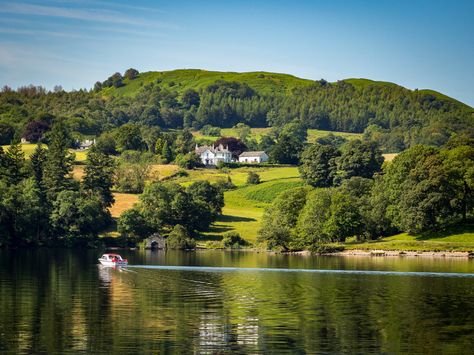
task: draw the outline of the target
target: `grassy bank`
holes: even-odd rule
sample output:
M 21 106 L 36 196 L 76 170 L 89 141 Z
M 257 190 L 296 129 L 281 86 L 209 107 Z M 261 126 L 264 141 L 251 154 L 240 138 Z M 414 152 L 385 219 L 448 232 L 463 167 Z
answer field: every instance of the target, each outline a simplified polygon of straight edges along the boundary
M 343 244 L 346 249 L 373 250 L 386 250 L 409 251 L 474 251 L 474 225 L 463 225 L 450 227 L 440 231 L 428 232 L 417 235 L 411 235 L 407 233 L 403 233 L 373 241 L 361 243 L 354 241 L 350 241 Z

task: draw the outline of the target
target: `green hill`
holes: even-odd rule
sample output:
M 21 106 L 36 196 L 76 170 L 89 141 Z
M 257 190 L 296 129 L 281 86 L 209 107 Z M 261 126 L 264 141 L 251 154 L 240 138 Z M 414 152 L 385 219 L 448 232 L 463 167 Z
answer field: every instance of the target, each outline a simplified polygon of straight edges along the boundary
M 178 69 L 178 70 L 158 72 L 147 72 L 139 74 L 137 78 L 132 80 L 124 79 L 124 86 L 117 88 L 112 87 L 103 89 L 100 94 L 107 96 L 123 96 L 134 97 L 144 85 L 155 83 L 159 83 L 162 87 L 172 88 L 180 94 L 187 89 L 193 89 L 197 90 L 202 89 L 220 80 L 234 82 L 245 83 L 261 94 L 272 94 L 277 93 L 284 94 L 297 87 L 307 86 L 314 82 L 312 80 L 302 79 L 291 75 L 285 74 L 262 72 L 248 72 L 244 73 L 209 71 L 197 69 Z
M 410 90 L 393 83 L 352 78 L 331 83 L 324 80 L 308 80 L 285 74 L 262 72 L 239 73 L 210 71 L 194 69 L 182 69 L 170 71 L 140 73 L 129 69 L 126 76 L 116 72 L 104 81 L 96 83 L 91 91 L 86 90 L 49 92 L 40 87 L 28 87 L 0 92 L 0 144 L 9 144 L 14 136 L 23 136 L 30 121 L 40 120 L 49 124 L 57 117 L 65 118 L 72 132 L 79 135 L 96 136 L 128 123 L 133 123 L 142 126 L 157 126 L 164 130 L 188 128 L 197 130 L 207 125 L 229 129 L 241 122 L 253 128 L 283 127 L 287 123 L 297 120 L 314 132 L 336 131 L 346 134 L 360 134 L 366 131 L 366 137 L 379 142 L 385 153 L 398 152 L 416 144 L 442 146 L 454 135 L 474 136 L 474 109 L 452 98 L 432 90 Z
M 116 96 L 135 97 L 143 87 L 148 84 L 158 84 L 163 87 L 172 88 L 180 94 L 188 89 L 200 90 L 220 80 L 231 82 L 245 83 L 262 95 L 281 94 L 286 94 L 290 93 L 292 89 L 306 87 L 314 84 L 314 80 L 300 78 L 289 74 L 275 73 L 259 71 L 255 72 L 228 72 L 210 71 L 198 69 L 179 69 L 168 71 L 153 71 L 140 73 L 137 78 L 132 80 L 126 79 L 123 80 L 123 86 L 117 88 L 113 87 L 104 88 L 99 93 L 104 96 Z M 353 85 L 356 89 L 363 89 L 369 87 L 389 87 L 394 88 L 407 89 L 395 83 L 383 81 L 377 81 L 364 78 L 348 78 L 340 81 Z M 472 110 L 473 108 L 453 98 L 433 90 L 427 89 L 420 90 L 409 90 L 409 91 L 432 95 L 441 100 L 450 102 Z

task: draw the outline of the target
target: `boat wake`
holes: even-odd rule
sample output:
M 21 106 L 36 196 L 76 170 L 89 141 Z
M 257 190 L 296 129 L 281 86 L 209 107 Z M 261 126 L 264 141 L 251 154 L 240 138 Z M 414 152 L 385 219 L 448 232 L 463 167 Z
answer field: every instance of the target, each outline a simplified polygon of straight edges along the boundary
M 349 270 L 327 269 L 300 269 L 278 268 L 250 268 L 226 267 L 187 266 L 159 265 L 128 265 L 128 269 L 133 268 L 161 270 L 182 271 L 213 272 L 276 272 L 299 273 L 330 274 L 366 275 L 408 276 L 429 277 L 442 277 L 465 278 L 474 278 L 474 273 L 436 272 L 416 272 L 393 271 L 371 270 Z

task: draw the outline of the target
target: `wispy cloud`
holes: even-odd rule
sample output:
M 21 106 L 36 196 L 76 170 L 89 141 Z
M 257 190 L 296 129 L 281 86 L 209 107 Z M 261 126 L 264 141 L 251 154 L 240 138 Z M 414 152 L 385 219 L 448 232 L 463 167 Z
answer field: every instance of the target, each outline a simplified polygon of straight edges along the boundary
M 94 39 L 94 36 L 88 36 L 81 33 L 75 33 L 59 31 L 55 31 L 33 30 L 24 29 L 2 28 L 0 26 L 0 33 L 8 34 L 12 34 L 32 36 L 41 36 L 39 37 L 47 36 L 58 37 L 69 38 Z
M 103 9 L 94 9 L 70 8 L 55 6 L 46 6 L 27 3 L 7 3 L 0 7 L 0 12 L 23 15 L 38 16 L 54 17 L 93 22 L 102 22 L 112 24 L 117 24 L 141 26 L 167 27 L 176 28 L 174 25 L 156 21 L 150 21 L 146 19 L 123 15 L 122 13 L 115 11 Z

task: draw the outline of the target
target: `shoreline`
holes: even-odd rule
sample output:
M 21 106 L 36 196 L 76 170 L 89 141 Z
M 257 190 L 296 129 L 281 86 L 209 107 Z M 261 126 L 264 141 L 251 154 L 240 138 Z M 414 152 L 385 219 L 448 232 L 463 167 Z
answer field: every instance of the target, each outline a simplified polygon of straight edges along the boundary
M 352 250 L 346 250 L 338 252 L 321 254 L 321 255 L 332 256 L 340 256 L 345 257 L 349 256 L 364 257 L 421 257 L 444 258 L 474 258 L 474 253 L 470 252 L 454 251 L 408 251 L 386 250 L 360 250 L 354 249 Z

